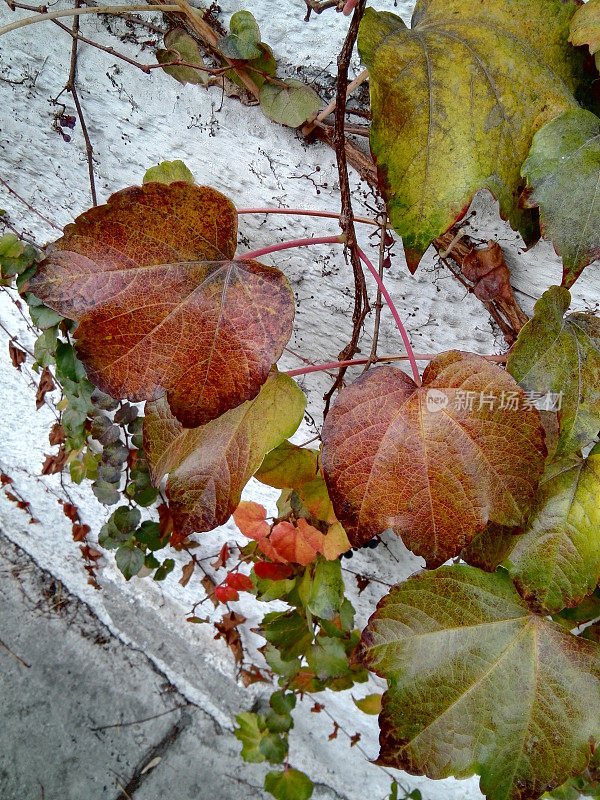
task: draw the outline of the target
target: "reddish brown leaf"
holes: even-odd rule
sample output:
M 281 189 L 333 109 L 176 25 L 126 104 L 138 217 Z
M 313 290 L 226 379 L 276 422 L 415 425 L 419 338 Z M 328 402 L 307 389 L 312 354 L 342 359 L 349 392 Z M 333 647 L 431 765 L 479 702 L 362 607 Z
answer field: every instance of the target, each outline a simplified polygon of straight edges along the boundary
M 85 541 L 85 538 L 91 530 L 90 526 L 86 524 L 77 523 L 73 523 L 72 530 L 73 540 L 77 542 Z
M 91 209 L 65 229 L 65 235 L 47 249 L 47 256 L 26 288 L 64 316 L 80 321 L 75 335 L 77 350 L 91 381 L 110 396 L 138 401 L 159 399 L 166 393 L 171 410 L 185 426 L 201 425 L 256 396 L 291 335 L 294 312 L 293 294 L 283 273 L 254 261 L 233 260 L 236 246 L 237 212 L 229 199 L 212 189 L 179 182 L 169 184 L 149 183 L 113 194 L 106 205 Z
M 9 342 L 9 353 L 13 366 L 20 371 L 22 365 L 26 360 L 26 353 L 14 344 L 14 343 L 11 339 Z
M 222 622 L 217 623 L 220 631 L 225 632 L 232 630 L 243 624 L 247 620 L 244 616 L 233 611 L 223 615 Z
M 161 503 L 157 509 L 159 516 L 159 526 L 161 539 L 171 535 L 173 531 L 173 521 L 169 506 L 165 503 Z
M 510 284 L 510 272 L 506 264 L 502 250 L 499 244 L 494 241 L 489 241 L 486 248 L 471 251 L 462 262 L 461 266 L 464 276 L 474 284 L 473 291 L 477 298 L 485 303 L 500 299 L 510 303 L 515 302 Z
M 334 727 L 332 733 L 328 736 L 328 740 L 330 741 L 337 738 L 338 736 L 339 725 L 338 723 L 334 721 Z
M 218 558 L 210 564 L 214 569 L 218 569 L 225 566 L 230 556 L 229 549 L 226 542 L 221 549 Z
M 63 513 L 74 523 L 79 521 L 79 517 L 78 510 L 76 506 L 70 503 L 66 502 L 62 502 L 63 509 Z
M 217 631 L 216 639 L 223 638 L 226 643 L 233 653 L 235 661 L 238 665 L 242 661 L 243 653 L 241 638 L 237 626 L 245 621 L 245 618 L 232 612 L 223 616 L 222 622 L 213 624 Z M 217 587 L 217 591 L 220 589 L 228 587 Z M 233 597 L 229 599 L 239 599 Z
M 355 746 L 360 740 L 361 736 L 358 732 L 356 733 L 350 737 L 351 747 Z
M 44 404 L 44 400 L 46 393 L 51 391 L 55 388 L 53 379 L 48 367 L 45 367 L 41 374 L 36 395 L 36 408 L 39 409 Z
M 270 683 L 270 679 L 262 674 L 258 667 L 252 664 L 249 669 L 241 669 L 239 674 L 243 683 L 246 688 L 251 685 L 258 682 L 263 682 Z
M 324 704 L 319 703 L 315 701 L 314 705 L 311 707 L 310 711 L 313 713 L 319 713 L 325 708 Z
M 182 576 L 179 582 L 181 586 L 186 586 L 190 579 L 194 571 L 195 565 L 193 559 L 186 564 L 182 568 Z
M 8 485 L 13 483 L 13 479 L 4 473 L 0 473 L 0 482 L 3 486 Z
M 206 575 L 202 578 L 201 583 L 206 593 L 206 595 L 211 601 L 214 607 L 218 607 L 219 603 L 215 596 L 215 590 L 216 586 L 215 583 L 209 575 Z
M 424 557 L 429 567 L 436 566 L 459 553 L 489 521 L 512 526 L 521 524 L 531 505 L 544 465 L 546 449 L 539 415 L 510 374 L 479 356 L 451 351 L 434 358 L 424 372 L 422 388 L 402 371 L 389 367 L 373 369 L 341 392 L 323 426 L 323 467 L 336 514 L 354 546 L 359 546 L 391 527 L 413 552 Z
M 362 575 L 357 574 L 356 579 L 358 590 L 359 596 L 364 590 L 371 582 L 369 578 Z
M 60 423 L 55 423 L 52 427 L 49 434 L 49 443 L 52 445 L 59 445 L 65 443 L 66 439 L 65 433 L 63 428 Z
M 60 473 L 65 465 L 68 458 L 68 454 L 63 446 L 61 447 L 56 455 L 49 454 L 45 454 L 45 460 L 42 466 L 41 474 L 46 475 Z

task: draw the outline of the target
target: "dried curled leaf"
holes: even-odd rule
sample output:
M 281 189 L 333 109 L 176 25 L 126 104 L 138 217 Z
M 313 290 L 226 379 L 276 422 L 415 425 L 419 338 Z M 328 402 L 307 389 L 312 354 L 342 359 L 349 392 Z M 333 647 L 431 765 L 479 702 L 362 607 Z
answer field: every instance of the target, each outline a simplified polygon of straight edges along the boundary
M 323 426 L 323 469 L 335 513 L 355 547 L 391 527 L 413 552 L 426 558 L 428 566 L 436 566 L 459 553 L 489 521 L 505 525 L 520 525 L 525 519 L 542 473 L 546 451 L 539 413 L 527 405 L 523 392 L 505 371 L 476 355 L 451 351 L 434 358 L 425 371 L 421 388 L 402 371 L 387 366 L 370 371 L 340 393 Z
M 462 0 L 418 0 L 409 30 L 396 15 L 367 8 L 360 27 L 358 45 L 362 59 L 369 70 L 372 114 L 371 144 L 393 227 L 402 237 L 409 267 L 413 272 L 431 241 L 462 217 L 476 191 L 487 187 L 499 201 L 501 212 L 529 243 L 537 238 L 538 228 L 532 212 L 519 209 L 518 200 L 522 185 L 519 171 L 536 129 L 576 104 L 573 95 L 582 57 L 568 44 L 569 24 L 577 5 L 575 0 L 490 0 L 465 5 Z
M 226 521 L 239 504 L 242 490 L 267 453 L 295 432 L 302 419 L 306 401 L 304 395 L 290 377 L 272 372 L 256 398 L 228 411 L 217 419 L 195 429 L 187 429 L 172 415 L 164 398 L 147 405 L 144 423 L 144 447 L 154 485 L 158 485 L 163 477 L 168 473 L 167 490 L 176 533 L 182 538 L 192 533 L 211 530 Z
M 106 205 L 91 209 L 66 228 L 64 236 L 48 248 L 46 258 L 27 287 L 52 308 L 80 323 L 75 333 L 77 350 L 91 381 L 112 397 L 154 401 L 166 393 L 171 410 L 184 425 L 193 426 L 205 423 L 256 395 L 291 335 L 294 310 L 293 295 L 284 274 L 255 261 L 233 260 L 236 246 L 237 212 L 227 197 L 210 188 L 177 182 L 168 184 L 150 183 L 113 194 Z
M 600 183 L 600 119 L 586 109 L 571 110 L 547 124 L 535 134 L 529 155 L 522 167 L 522 173 L 529 183 L 524 199 L 528 207 L 539 207 L 542 232 L 553 241 L 556 251 L 563 259 L 563 286 L 570 287 L 588 264 L 600 257 L 600 199 L 597 194 Z
M 596 446 L 585 460 L 572 455 L 551 464 L 542 480 L 534 508 L 523 535 L 518 537 L 509 559 L 509 572 L 519 591 L 526 600 L 542 612 L 556 613 L 565 607 L 574 607 L 593 591 L 600 578 L 600 445 Z
M 595 439 L 600 428 L 600 319 L 591 313 L 575 313 L 564 316 L 570 305 L 571 296 L 567 289 L 553 286 L 535 304 L 533 318 L 523 327 L 507 361 L 507 369 L 525 390 L 541 394 L 554 393 L 558 407 L 559 438 L 556 454 L 565 455 L 589 444 Z
M 489 574 L 468 566 L 452 566 L 414 576 L 395 588 L 382 600 L 362 635 L 362 663 L 389 681 L 380 719 L 380 755 L 377 763 L 438 779 L 452 775 L 461 779 L 478 772 L 481 776 L 480 787 L 490 800 L 532 800 L 584 770 L 600 734 L 600 647 L 573 635 L 545 617 L 534 615 L 518 594 L 505 571 Z

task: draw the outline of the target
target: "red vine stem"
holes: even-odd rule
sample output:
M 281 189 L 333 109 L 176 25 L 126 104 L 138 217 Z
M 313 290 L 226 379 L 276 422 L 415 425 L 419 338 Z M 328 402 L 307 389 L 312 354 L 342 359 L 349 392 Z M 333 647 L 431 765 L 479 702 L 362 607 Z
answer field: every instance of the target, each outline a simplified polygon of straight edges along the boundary
M 417 366 L 416 361 L 408 335 L 394 304 L 383 282 L 375 268 L 362 250 L 358 247 L 358 252 L 361 259 L 370 271 L 382 293 L 386 301 L 398 328 L 404 343 L 411 366 L 415 383 L 419 386 L 421 385 L 421 377 Z
M 267 214 L 302 215 L 306 216 L 321 217 L 339 219 L 339 213 L 324 211 L 307 210 L 303 209 L 273 208 L 244 208 L 236 210 L 238 214 L 258 214 L 262 213 Z M 354 217 L 354 222 L 378 226 L 378 223 L 374 220 L 362 217 Z
M 285 372 L 288 376 L 292 377 L 310 373 L 329 370 L 338 368 L 363 365 L 369 363 L 377 363 L 404 360 L 409 360 L 410 356 L 406 354 L 400 355 L 389 355 L 381 356 L 376 359 L 363 358 L 336 362 L 331 362 L 294 369 Z M 491 354 L 493 355 L 481 355 L 482 358 L 497 363 L 504 363 L 507 358 L 507 354 L 499 355 Z M 423 354 L 418 353 L 413 354 L 415 361 L 430 361 L 437 357 L 438 354 Z
M 345 240 L 343 234 L 338 236 L 318 237 L 307 238 L 285 242 L 265 247 L 236 256 L 234 260 L 244 260 L 253 259 L 269 253 L 280 251 L 297 247 L 301 247 L 309 245 L 326 244 L 343 244 Z

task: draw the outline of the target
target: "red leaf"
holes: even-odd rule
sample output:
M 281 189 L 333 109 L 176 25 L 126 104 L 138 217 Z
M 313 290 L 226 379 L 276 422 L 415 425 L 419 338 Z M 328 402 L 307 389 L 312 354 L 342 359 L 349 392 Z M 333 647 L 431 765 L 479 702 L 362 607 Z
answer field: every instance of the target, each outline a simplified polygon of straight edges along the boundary
M 218 569 L 225 566 L 230 556 L 229 549 L 226 542 L 221 549 L 218 557 L 211 565 L 214 569 Z
M 225 580 L 227 585 L 237 591 L 248 591 L 252 590 L 254 586 L 252 580 L 247 576 L 238 572 L 233 572 L 228 574 Z
M 231 601 L 235 601 L 239 600 L 239 595 L 237 591 L 233 588 L 229 586 L 225 585 L 220 585 L 215 587 L 214 594 L 218 601 L 222 603 L 226 603 Z
M 314 560 L 322 549 L 324 536 L 317 529 L 310 525 L 303 519 L 298 519 L 298 528 L 286 521 L 278 523 L 273 529 L 269 538 L 270 542 L 278 555 L 287 561 L 300 564 L 305 566 Z
M 172 412 L 186 427 L 201 425 L 256 396 L 291 335 L 294 312 L 293 295 L 287 278 L 279 271 L 251 260 L 233 260 L 236 247 L 237 211 L 229 199 L 213 189 L 179 182 L 164 184 L 152 182 L 140 187 L 131 187 L 114 194 L 105 205 L 90 209 L 65 230 L 64 236 L 48 248 L 46 257 L 26 288 L 64 316 L 78 320 L 75 346 L 91 381 L 109 395 L 137 401 L 158 399 L 166 393 Z
M 255 573 L 260 579 L 279 580 L 285 579 L 291 576 L 292 570 L 289 565 L 279 564 L 275 564 L 263 561 L 259 561 L 254 566 Z

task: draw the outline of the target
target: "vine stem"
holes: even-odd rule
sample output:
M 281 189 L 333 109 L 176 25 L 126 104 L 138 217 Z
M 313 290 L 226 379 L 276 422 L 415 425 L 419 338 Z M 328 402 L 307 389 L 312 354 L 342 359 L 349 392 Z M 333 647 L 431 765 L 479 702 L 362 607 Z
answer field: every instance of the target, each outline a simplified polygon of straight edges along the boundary
M 301 375 L 344 367 L 357 366 L 372 363 L 378 363 L 403 360 L 410 360 L 409 354 L 401 354 L 399 355 L 386 355 L 378 357 L 374 360 L 370 358 L 362 358 L 335 362 L 331 362 L 294 369 L 285 372 L 288 376 L 293 377 Z M 481 355 L 481 357 L 489 361 L 497 363 L 504 363 L 507 358 L 506 354 L 500 355 L 492 354 L 490 355 Z M 429 354 L 413 353 L 415 361 L 430 361 L 437 357 L 438 354 Z
M 376 269 L 362 250 L 358 247 L 358 252 L 361 259 L 373 276 L 386 301 L 398 328 L 404 343 L 411 366 L 415 382 L 419 387 L 421 384 L 421 378 L 412 348 L 408 335 L 396 308 L 385 286 Z
M 236 256 L 234 260 L 245 260 L 257 258 L 266 254 L 298 247 L 321 244 L 342 244 L 346 241 L 343 235 L 338 236 L 318 237 L 305 238 L 272 245 L 252 251 Z
M 324 120 L 336 110 L 336 98 L 335 98 L 318 113 L 314 120 L 310 121 L 304 126 L 303 131 L 305 135 L 310 132 L 315 125 Z M 346 98 L 360 85 L 369 77 L 368 70 L 365 69 L 353 80 L 347 85 L 346 92 Z
M 73 9 L 62 9 L 50 12 L 39 14 L 16 21 L 0 28 L 0 36 L 11 31 L 42 21 L 55 19 L 60 17 L 79 16 L 85 14 L 98 14 L 125 13 L 133 11 L 148 11 L 177 12 L 181 11 L 180 5 L 159 5 L 135 4 L 126 6 L 122 5 L 77 8 Z
M 255 208 L 247 208 L 237 209 L 237 214 L 281 214 L 285 215 L 323 217 L 335 219 L 339 219 L 339 213 L 324 211 L 300 209 L 276 208 L 264 208 L 259 207 Z M 353 217 L 354 222 L 372 225 L 377 227 L 378 223 L 374 220 L 363 217 Z

